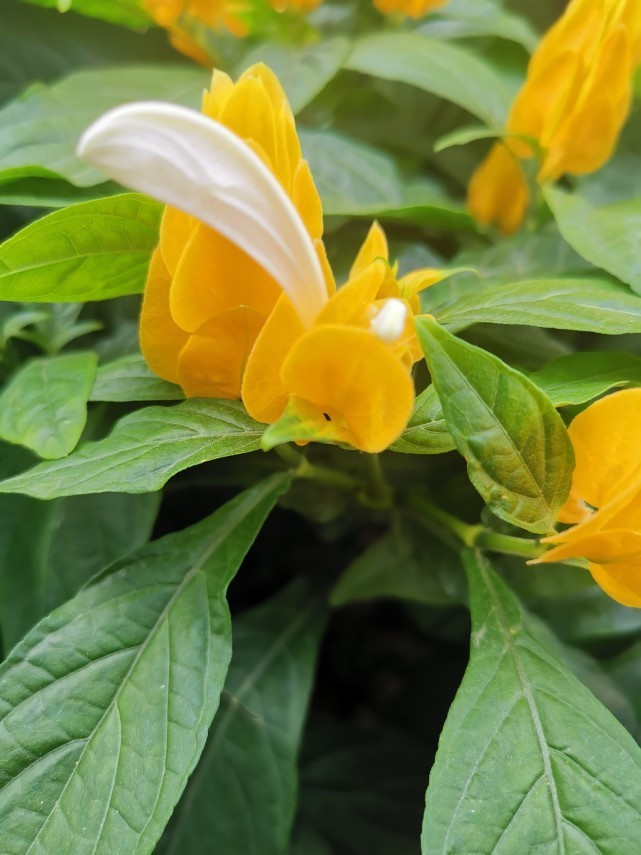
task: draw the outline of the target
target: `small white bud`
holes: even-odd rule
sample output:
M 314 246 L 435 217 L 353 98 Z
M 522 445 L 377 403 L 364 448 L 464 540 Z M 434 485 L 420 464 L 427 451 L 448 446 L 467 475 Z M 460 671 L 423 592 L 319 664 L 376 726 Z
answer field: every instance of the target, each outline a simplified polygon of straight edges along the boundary
M 398 340 L 404 332 L 408 311 L 407 304 L 401 300 L 395 298 L 391 298 L 387 300 L 378 313 L 371 321 L 371 330 L 380 340 L 386 343 L 392 343 Z

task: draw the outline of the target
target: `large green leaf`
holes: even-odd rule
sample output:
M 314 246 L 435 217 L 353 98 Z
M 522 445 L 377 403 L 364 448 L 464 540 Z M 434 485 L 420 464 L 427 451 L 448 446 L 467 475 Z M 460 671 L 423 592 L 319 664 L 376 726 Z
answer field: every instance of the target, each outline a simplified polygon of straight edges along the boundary
M 150 370 L 142 356 L 134 353 L 99 367 L 89 400 L 96 401 L 127 402 L 132 401 L 162 401 L 179 400 L 185 397 L 179 386 L 161 379 Z
M 25 0 L 35 5 L 57 9 L 61 12 L 73 11 L 81 14 L 137 29 L 143 28 L 151 24 L 150 16 L 145 12 L 140 0 L 92 0 Z
M 191 399 L 172 407 L 159 406 L 143 408 L 121 419 L 106 439 L 86 443 L 64 460 L 42 463 L 24 473 L 0 483 L 0 493 L 21 493 L 42 499 L 105 492 L 143 493 L 158 490 L 176 473 L 199 463 L 256 450 L 260 447 L 263 426 L 252 420 L 238 402 L 222 400 Z
M 245 492 L 200 524 L 151 544 L 115 564 L 84 591 L 39 624 L 14 650 L 0 671 L 0 742 L 3 761 L 0 777 L 0 848 L 5 852 L 133 855 L 152 851 L 204 746 L 207 730 L 217 708 L 231 654 L 231 624 L 224 592 L 287 480 L 280 474 Z
M 641 820 L 641 751 L 630 735 L 555 656 L 519 604 L 482 557 L 467 555 L 473 625 L 470 664 L 444 727 L 428 790 L 422 842 L 425 855 L 467 852 L 509 855 L 518 852 L 619 855 L 637 855 Z
M 493 0 L 474 0 L 474 4 L 466 0 L 452 0 L 445 7 L 430 15 L 418 28 L 419 32 L 442 39 L 452 39 L 476 37 L 496 37 L 515 42 L 530 51 L 534 50 L 540 37 L 526 19 L 505 9 Z
M 0 102 L 13 97 L 35 81 L 48 82 L 76 69 L 128 62 L 135 56 L 137 62 L 175 62 L 178 55 L 169 48 L 165 34 L 159 30 L 146 34 L 125 31 L 120 27 L 89 19 L 71 13 L 63 15 L 52 9 L 40 9 L 29 6 L 22 0 L 2 0 L 2 26 L 0 30 Z M 114 8 L 119 5 L 108 0 L 110 6 Z
M 641 298 L 632 293 L 623 285 L 612 280 L 593 278 L 567 278 L 532 280 L 479 289 L 476 294 L 469 294 L 433 309 L 435 316 L 454 333 L 473 324 L 484 322 L 587 331 L 605 334 L 641 333 Z
M 313 680 L 315 664 L 325 616 L 324 601 L 302 580 L 297 580 L 282 593 L 233 622 L 233 656 L 220 705 L 199 764 L 187 787 L 184 800 L 158 851 L 166 854 L 201 855 L 204 839 L 211 851 L 263 855 L 279 855 L 286 852 L 297 800 L 298 780 L 297 761 L 300 740 Z
M 158 230 L 162 209 L 161 205 L 136 194 L 123 194 L 103 199 L 82 203 L 57 211 L 30 224 L 0 245 L 0 295 L 2 299 L 24 302 L 64 302 L 100 300 L 133 293 L 141 293 L 144 288 L 151 253 L 158 241 Z
M 430 385 L 421 393 L 417 397 L 412 414 L 407 426 L 399 438 L 391 445 L 389 450 L 409 454 L 436 454 L 451 451 L 456 447 L 447 428 L 441 405 L 434 386 Z
M 418 850 L 422 805 L 428 769 L 432 758 L 429 746 L 410 734 L 381 728 L 376 721 L 360 726 L 333 723 L 328 716 L 321 724 L 313 726 L 305 736 L 301 766 L 301 784 L 297 834 L 292 849 L 298 855 L 317 853 L 335 855 L 414 855 Z M 324 843 L 326 848 L 310 848 L 312 840 L 319 847 Z
M 503 519 L 530 531 L 544 533 L 551 530 L 568 495 L 574 462 L 573 450 L 563 422 L 550 401 L 532 381 L 494 356 L 449 334 L 429 316 L 417 320 L 417 331 L 443 410 L 448 428 L 459 451 L 466 459 L 470 479 L 492 511 Z
M 619 352 L 583 352 L 563 356 L 552 361 L 538 371 L 530 375 L 532 380 L 541 388 L 556 406 L 578 405 L 594 399 L 612 388 L 633 385 L 641 385 L 641 357 L 629 353 Z
M 582 257 L 630 285 L 637 293 L 641 293 L 641 253 L 639 247 L 639 234 L 641 230 L 641 196 L 600 207 L 594 207 L 579 195 L 550 186 L 544 189 L 545 198 L 553 213 L 562 236 Z
M 383 219 L 402 220 L 452 229 L 472 228 L 472 220 L 462 207 L 451 200 L 435 182 L 402 175 L 397 165 L 390 155 L 334 131 L 301 130 L 300 137 L 305 157 L 308 161 L 321 197 L 325 215 L 376 217 Z
M 108 564 L 145 543 L 150 536 L 160 498 L 160 493 L 139 495 L 103 494 L 42 502 L 22 496 L 0 496 L 0 622 L 3 640 L 8 649 L 18 642 L 31 627 L 52 610 L 74 596 L 83 584 Z
M 141 100 L 162 100 L 198 107 L 203 87 L 207 85 L 207 75 L 202 69 L 188 66 L 163 66 L 151 64 L 76 72 L 50 86 L 35 85 L 21 98 L 5 106 L 0 112 L 0 184 L 30 177 L 53 179 L 63 178 L 75 185 L 85 187 L 105 182 L 103 174 L 76 158 L 75 151 L 80 136 L 90 124 L 107 110 L 126 102 Z
M 237 71 L 240 72 L 257 62 L 264 62 L 277 76 L 287 95 L 293 111 L 298 113 L 334 78 L 341 68 L 350 50 L 350 43 L 347 38 L 338 36 L 303 46 L 298 46 L 272 41 L 262 43 L 254 47 L 244 56 Z
M 503 126 L 511 103 L 511 93 L 489 64 L 462 47 L 415 33 L 388 32 L 364 37 L 357 41 L 346 65 L 349 69 L 373 76 L 409 84 L 439 96 L 460 106 L 490 125 Z
M 66 456 L 75 448 L 82 434 L 87 418 L 87 402 L 96 372 L 97 358 L 93 352 L 77 352 L 49 358 L 36 359 L 28 363 L 16 373 L 0 395 L 0 438 L 30 448 L 43 458 L 54 459 Z

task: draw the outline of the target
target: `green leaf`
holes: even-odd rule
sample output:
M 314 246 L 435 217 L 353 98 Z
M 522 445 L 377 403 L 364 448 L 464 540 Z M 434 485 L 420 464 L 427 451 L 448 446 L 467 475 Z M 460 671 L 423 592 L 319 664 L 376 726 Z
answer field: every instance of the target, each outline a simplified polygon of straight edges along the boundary
M 143 291 L 151 253 L 158 241 L 158 230 L 163 206 L 134 193 L 116 196 L 78 204 L 55 212 L 32 223 L 0 245 L 0 289 L 3 299 L 24 302 L 60 302 L 100 300 Z
M 115 564 L 84 591 L 39 624 L 12 653 L 0 671 L 0 748 L 4 760 L 0 777 L 0 835 L 4 851 L 42 853 L 62 852 L 135 855 L 152 851 L 204 746 L 207 730 L 217 708 L 231 654 L 231 624 L 224 592 L 287 480 L 280 474 L 245 492 L 200 524 L 151 544 Z
M 338 73 L 347 57 L 350 50 L 350 43 L 347 38 L 339 36 L 320 41 L 312 45 L 300 46 L 272 41 L 263 43 L 252 48 L 244 57 L 236 72 L 235 76 L 257 62 L 263 62 L 275 73 L 284 89 L 294 113 L 298 113 L 313 100 Z
M 382 219 L 403 220 L 455 230 L 473 228 L 473 222 L 463 207 L 450 200 L 436 182 L 421 178 L 402 175 L 396 163 L 388 154 L 336 132 L 304 129 L 299 132 L 304 154 L 309 163 L 316 185 L 321 196 L 325 215 L 376 217 Z
M 641 254 L 639 250 L 639 234 L 641 230 L 641 196 L 596 208 L 576 193 L 569 193 L 551 186 L 546 186 L 543 190 L 545 198 L 553 213 L 562 236 L 580 255 L 596 266 L 610 273 L 631 286 L 634 291 L 641 294 Z
M 633 385 L 641 385 L 641 357 L 632 354 L 620 352 L 583 352 L 563 356 L 554 360 L 538 371 L 530 375 L 531 379 L 541 388 L 556 406 L 578 405 L 594 399 L 612 388 Z
M 458 555 L 446 546 L 430 532 L 424 524 L 409 517 L 400 517 L 389 531 L 350 564 L 341 576 L 331 592 L 330 603 L 334 606 L 341 606 L 352 602 L 391 598 L 435 605 L 451 604 L 462 601 L 462 573 Z
M 429 316 L 416 320 L 417 331 L 450 432 L 458 450 L 467 460 L 469 478 L 489 507 L 500 518 L 533 532 L 546 533 L 552 529 L 569 492 L 574 462 L 573 450 L 563 422 L 551 403 L 532 381 L 494 356 L 449 334 Z
M 540 37 L 526 19 L 502 8 L 502 4 L 498 4 L 492 0 L 474 0 L 473 5 L 466 0 L 452 0 L 445 7 L 430 15 L 418 28 L 419 32 L 441 39 L 456 39 L 476 37 L 498 37 L 521 45 L 531 52 L 536 48 Z
M 30 177 L 64 179 L 81 188 L 105 182 L 105 176 L 76 157 L 75 150 L 80 137 L 90 124 L 109 109 L 126 102 L 142 100 L 163 100 L 197 107 L 203 87 L 207 85 L 207 76 L 203 69 L 185 66 L 161 66 L 152 64 L 76 72 L 50 86 L 35 85 L 22 97 L 0 109 L 0 184 Z
M 422 810 L 422 801 L 428 769 L 431 762 L 430 749 L 420 740 L 406 733 L 383 728 L 372 722 L 364 727 L 328 722 L 326 718 L 324 723 L 312 727 L 305 737 L 301 767 L 300 803 L 297 824 L 308 840 L 327 841 L 327 849 L 310 850 L 313 852 L 352 855 L 413 855 L 417 852 Z M 310 855 L 310 851 L 299 843 L 296 851 L 303 855 Z
M 460 106 L 489 125 L 503 126 L 511 103 L 511 94 L 503 81 L 486 62 L 462 47 L 415 33 L 388 32 L 363 37 L 357 41 L 345 67 L 349 69 L 380 78 L 401 82 L 415 86 Z
M 0 396 L 0 438 L 30 448 L 43 458 L 54 459 L 65 457 L 75 448 L 82 434 L 87 418 L 87 402 L 96 372 L 97 358 L 93 352 L 79 352 L 49 358 L 37 359 L 28 363 L 15 374 Z
M 562 329 L 579 330 L 609 335 L 641 332 L 641 298 L 629 292 L 628 288 L 612 280 L 593 278 L 567 278 L 565 279 L 535 280 L 478 289 L 477 294 L 464 296 L 432 310 L 440 323 L 446 325 L 450 331 L 456 332 L 474 324 L 487 322 Z
M 35 5 L 57 9 L 61 12 L 72 11 L 109 22 L 137 29 L 145 28 L 151 24 L 150 16 L 144 10 L 139 0 L 91 0 L 26 0 L 24 1 Z
M 523 609 L 481 556 L 466 555 L 473 623 L 470 664 L 444 727 L 427 795 L 422 841 L 424 854 L 461 852 L 506 853 L 524 852 L 585 853 L 601 852 L 605 855 L 637 855 L 641 818 L 641 751 L 630 735 L 550 651 Z
M 76 69 L 110 65 L 129 61 L 135 56 L 137 62 L 176 62 L 177 53 L 169 48 L 165 34 L 159 30 L 146 34 L 125 31 L 121 28 L 72 14 L 62 15 L 51 9 L 40 9 L 29 6 L 22 0 L 2 0 L 2 27 L 0 31 L 0 102 L 13 97 L 35 81 L 48 82 Z M 107 0 L 112 9 L 120 5 Z
M 30 470 L 0 483 L 0 493 L 22 493 L 39 499 L 107 492 L 143 493 L 158 490 L 176 473 L 197 464 L 258 449 L 264 428 L 249 417 L 240 403 L 226 400 L 191 399 L 172 407 L 147 407 L 130 414 L 119 421 L 107 439 L 85 443 L 75 453 L 60 461 L 42 463 Z
M 199 764 L 186 789 L 184 800 L 159 849 L 164 854 L 200 855 L 204 839 L 210 851 L 263 855 L 278 855 L 286 851 L 298 795 L 298 751 L 312 685 L 317 654 L 325 619 L 324 599 L 311 591 L 308 583 L 299 579 L 271 600 L 233 621 L 233 656 L 220 705 Z
M 134 353 L 99 367 L 89 400 L 96 401 L 127 402 L 134 401 L 167 401 L 184 399 L 185 395 L 179 386 L 161 379 L 150 370 L 142 356 Z
M 105 494 L 41 502 L 22 496 L 1 496 L 0 502 L 0 622 L 4 644 L 9 648 L 18 642 L 28 630 L 53 609 L 70 599 L 94 575 L 108 564 L 143 545 L 150 536 L 160 500 L 160 493 L 139 495 Z
M 389 450 L 409 454 L 436 454 L 451 451 L 456 447 L 447 427 L 440 402 L 434 386 L 430 385 L 417 396 L 413 412 L 407 426 L 399 438 L 390 446 Z

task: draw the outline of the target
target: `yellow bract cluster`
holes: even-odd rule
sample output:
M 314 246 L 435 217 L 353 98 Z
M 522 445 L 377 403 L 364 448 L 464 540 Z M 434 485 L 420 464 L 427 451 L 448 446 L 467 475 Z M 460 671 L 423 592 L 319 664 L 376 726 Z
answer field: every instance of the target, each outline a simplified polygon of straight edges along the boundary
M 522 222 L 529 200 L 528 188 L 519 160 L 539 156 L 537 181 L 556 180 L 565 173 L 586 174 L 601 167 L 610 156 L 630 108 L 633 72 L 641 59 L 641 5 L 638 0 L 572 0 L 564 14 L 543 38 L 531 59 L 525 83 L 512 106 L 506 125 L 508 137 L 495 145 L 472 179 L 469 190 L 469 206 L 476 219 L 483 224 L 496 223 L 505 234 L 515 231 Z M 532 144 L 520 137 L 532 138 Z
M 549 562 L 578 558 L 588 559 L 591 573 L 599 585 L 612 597 L 625 605 L 641 607 L 641 441 L 641 389 L 631 389 L 614 393 L 594 403 L 573 420 L 569 430 L 575 453 L 576 463 L 570 495 L 558 519 L 573 526 L 546 540 L 555 546 L 539 560 Z
M 204 95 L 203 113 L 233 131 L 258 155 L 292 200 L 316 249 L 325 277 L 327 296 L 325 306 L 309 328 L 304 325 L 291 302 L 274 279 L 234 243 L 187 214 L 168 206 L 162 218 L 160 242 L 152 260 L 141 316 L 141 348 L 151 368 L 163 378 L 179 384 L 188 396 L 242 398 L 250 414 L 261 422 L 276 422 L 286 413 L 292 440 L 327 439 L 349 443 L 366 451 L 381 451 L 401 433 L 410 415 L 414 398 L 410 367 L 421 356 L 411 320 L 418 307 L 417 291 L 442 278 L 435 270 L 418 271 L 398 281 L 388 262 L 386 238 L 378 225 L 373 227 L 352 268 L 348 284 L 336 292 L 321 240 L 323 227 L 321 203 L 308 166 L 302 156 L 291 109 L 276 77 L 262 64 L 248 69 L 235 84 L 222 72 L 214 72 L 211 90 Z M 386 302 L 392 298 L 403 311 L 404 327 L 388 341 L 377 327 Z

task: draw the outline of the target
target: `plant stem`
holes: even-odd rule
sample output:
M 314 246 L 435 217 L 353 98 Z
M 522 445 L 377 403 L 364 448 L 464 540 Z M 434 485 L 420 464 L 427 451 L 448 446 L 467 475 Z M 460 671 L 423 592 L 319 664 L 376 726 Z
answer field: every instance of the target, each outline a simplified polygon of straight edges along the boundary
M 279 445 L 275 450 L 282 459 L 291 465 L 294 470 L 294 477 L 300 479 L 314 481 L 336 489 L 351 492 L 359 492 L 362 488 L 362 483 L 354 477 L 327 467 L 310 463 L 305 457 L 289 445 Z
M 368 481 L 366 489 L 361 493 L 359 497 L 362 502 L 369 507 L 379 509 L 387 509 L 392 507 L 393 501 L 393 491 L 385 479 L 378 454 L 366 454 L 365 458 L 368 476 Z
M 453 515 L 445 511 L 419 494 L 413 493 L 407 496 L 407 504 L 422 516 L 437 523 L 456 536 L 458 540 L 468 547 L 473 547 L 478 536 L 483 530 L 480 525 L 469 525 Z
M 493 532 L 485 530 L 481 530 L 478 534 L 473 545 L 481 549 L 510 555 L 514 555 L 526 558 L 538 558 L 544 553 L 545 547 L 537 541 L 533 539 L 527 539 Z
M 457 540 L 467 547 L 480 549 L 527 558 L 537 558 L 544 553 L 545 547 L 536 540 L 522 538 L 490 531 L 479 525 L 471 525 L 448 513 L 418 494 L 410 494 L 407 498 L 407 504 L 428 520 L 434 522 L 456 536 Z

